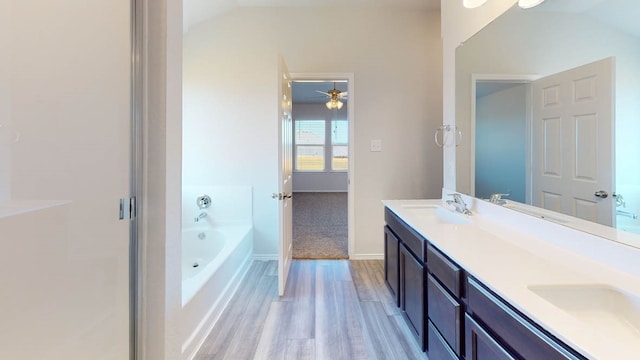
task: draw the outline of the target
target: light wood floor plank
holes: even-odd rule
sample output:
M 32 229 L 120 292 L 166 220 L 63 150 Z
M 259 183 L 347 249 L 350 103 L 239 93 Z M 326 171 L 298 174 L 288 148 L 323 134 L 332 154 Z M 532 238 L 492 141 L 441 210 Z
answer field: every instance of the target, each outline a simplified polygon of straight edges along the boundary
M 389 291 L 384 283 L 383 262 L 378 260 L 366 261 L 301 260 L 293 262 L 284 297 L 277 297 L 277 261 L 255 261 L 241 285 L 196 356 L 195 360 L 232 359 L 293 359 L 297 360 L 388 359 L 426 359 L 394 304 Z
M 229 305 L 221 315 L 207 339 L 199 350 L 196 360 L 223 359 L 232 340 L 238 329 L 237 324 L 239 319 L 241 319 L 249 305 L 249 300 L 257 296 L 264 298 L 265 294 L 256 294 L 258 289 L 257 285 L 264 276 L 269 264 L 263 261 L 254 261 L 249 270 L 247 275 L 232 298 Z
M 294 302 L 286 302 L 276 301 L 271 304 L 254 357 L 255 360 L 275 360 L 284 358 L 284 353 L 281 351 L 286 348 L 288 340 L 286 336 L 289 323 L 287 320 L 291 318 L 292 312 L 291 306 Z
M 400 310 L 396 305 L 395 300 L 392 296 L 384 280 L 384 265 L 383 261 L 377 260 L 364 260 L 360 261 L 350 261 L 351 271 L 354 275 L 354 281 L 359 297 L 359 301 L 378 301 L 383 304 L 386 315 L 395 315 L 400 314 Z
M 394 359 L 398 360 L 407 359 L 427 359 L 426 355 L 419 349 L 414 339 L 410 338 L 405 338 L 402 331 L 399 327 L 393 316 L 379 316 L 384 312 L 383 305 L 378 302 L 363 302 L 361 305 L 367 325 L 368 332 L 372 338 L 373 349 L 378 359 Z M 401 325 L 406 326 L 403 322 Z
M 288 341 L 284 359 L 287 360 L 315 360 L 315 341 L 312 339 L 308 339 L 304 340 L 300 339 L 293 339 Z

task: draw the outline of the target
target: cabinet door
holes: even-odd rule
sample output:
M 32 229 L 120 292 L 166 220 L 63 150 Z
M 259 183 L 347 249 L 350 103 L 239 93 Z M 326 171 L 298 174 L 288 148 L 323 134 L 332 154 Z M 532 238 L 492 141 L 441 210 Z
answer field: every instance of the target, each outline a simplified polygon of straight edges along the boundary
M 425 349 L 425 321 L 426 315 L 425 311 L 426 307 L 425 300 L 425 274 L 424 267 L 409 251 L 402 243 L 400 249 L 400 261 L 401 273 L 400 277 L 401 289 L 401 307 L 404 316 L 423 350 Z
M 400 305 L 399 286 L 399 241 L 395 235 L 391 231 L 389 227 L 385 225 L 384 234 L 385 251 L 384 262 L 385 280 L 395 300 L 396 307 Z
M 465 356 L 466 360 L 513 360 L 516 359 L 512 356 L 478 324 L 468 315 L 465 315 Z

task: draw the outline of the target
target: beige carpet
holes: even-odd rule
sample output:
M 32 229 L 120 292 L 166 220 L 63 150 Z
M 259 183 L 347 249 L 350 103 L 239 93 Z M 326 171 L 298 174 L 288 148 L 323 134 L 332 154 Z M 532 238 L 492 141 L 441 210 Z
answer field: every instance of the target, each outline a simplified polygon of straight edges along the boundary
M 348 212 L 347 199 L 347 193 L 294 193 L 293 198 L 293 258 L 298 259 L 348 259 L 347 245 L 348 233 L 348 225 L 347 216 Z

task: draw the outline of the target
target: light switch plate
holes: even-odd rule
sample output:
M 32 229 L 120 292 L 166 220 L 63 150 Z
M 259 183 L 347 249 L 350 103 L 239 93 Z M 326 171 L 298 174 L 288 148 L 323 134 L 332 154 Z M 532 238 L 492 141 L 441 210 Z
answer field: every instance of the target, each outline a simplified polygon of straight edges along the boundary
M 373 152 L 378 152 L 382 151 L 382 141 L 378 139 L 374 140 L 371 140 L 370 151 Z

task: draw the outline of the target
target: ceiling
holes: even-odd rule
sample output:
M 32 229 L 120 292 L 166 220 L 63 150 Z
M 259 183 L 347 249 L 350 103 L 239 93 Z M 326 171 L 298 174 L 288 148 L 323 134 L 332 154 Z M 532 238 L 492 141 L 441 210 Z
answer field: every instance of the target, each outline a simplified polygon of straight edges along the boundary
M 189 27 L 213 17 L 240 7 L 279 7 L 302 8 L 329 8 L 333 7 L 348 8 L 377 7 L 397 8 L 421 10 L 439 10 L 441 0 L 183 0 L 183 16 L 184 32 L 188 31 Z
M 556 0 L 554 1 L 546 1 L 536 8 L 525 10 L 526 11 L 554 12 L 583 13 L 599 21 L 619 30 L 640 38 L 640 21 L 637 20 L 640 13 L 640 1 L 636 0 Z
M 325 103 L 330 99 L 326 96 L 316 91 L 326 92 L 334 88 L 334 82 L 315 81 L 305 82 L 294 81 L 292 87 L 292 97 L 293 103 Z M 335 88 L 346 93 L 348 85 L 349 84 L 345 81 L 335 82 Z

